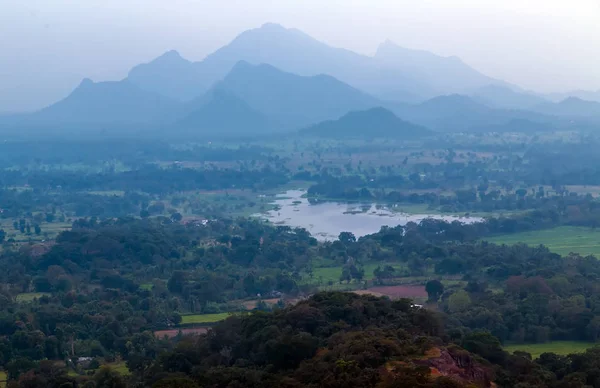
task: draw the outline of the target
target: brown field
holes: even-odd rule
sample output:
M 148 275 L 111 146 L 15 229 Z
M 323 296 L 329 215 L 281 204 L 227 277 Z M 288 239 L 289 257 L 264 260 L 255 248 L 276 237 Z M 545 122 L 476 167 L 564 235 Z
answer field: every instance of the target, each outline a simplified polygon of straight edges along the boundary
M 405 298 L 427 298 L 428 296 L 424 286 L 410 285 L 406 286 L 397 286 L 384 286 L 372 287 L 366 290 L 355 291 L 361 294 L 369 294 L 377 296 L 386 296 L 392 299 Z
M 207 333 L 210 327 L 200 327 L 198 328 L 191 328 L 177 329 L 165 330 L 155 331 L 154 333 L 158 338 L 162 338 L 166 336 L 170 338 L 176 337 L 181 330 L 183 335 L 198 335 Z
M 259 300 L 252 300 L 248 301 L 245 301 L 241 303 L 247 310 L 252 310 L 256 308 L 258 304 Z M 269 306 L 275 305 L 279 301 L 278 297 L 273 299 L 264 299 L 263 302 L 264 302 Z

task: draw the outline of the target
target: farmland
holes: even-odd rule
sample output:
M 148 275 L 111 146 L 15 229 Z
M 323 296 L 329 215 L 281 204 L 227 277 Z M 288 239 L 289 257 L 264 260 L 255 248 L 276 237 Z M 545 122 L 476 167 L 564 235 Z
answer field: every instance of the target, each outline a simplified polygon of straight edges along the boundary
M 600 258 L 600 230 L 582 227 L 563 226 L 555 228 L 497 236 L 486 238 L 486 240 L 494 243 L 512 245 L 520 242 L 535 246 L 542 244 L 546 246 L 553 252 L 563 255 L 567 255 L 572 252 L 584 255 L 593 255 Z
M 597 344 L 590 342 L 562 341 L 553 341 L 551 342 L 534 344 L 530 344 L 508 345 L 503 348 L 510 353 L 517 351 L 523 351 L 529 353 L 535 359 L 544 353 L 549 352 L 561 355 L 566 355 L 574 353 L 579 353 L 583 352 L 587 349 L 595 346 Z
M 31 302 L 44 296 L 48 296 L 51 294 L 38 292 L 33 292 L 31 293 L 22 293 L 17 295 L 16 298 L 17 302 L 24 303 L 26 303 Z
M 185 325 L 188 324 L 206 324 L 213 323 L 221 321 L 225 319 L 231 315 L 230 313 L 218 313 L 214 314 L 203 314 L 187 315 L 183 315 L 182 318 L 181 324 Z

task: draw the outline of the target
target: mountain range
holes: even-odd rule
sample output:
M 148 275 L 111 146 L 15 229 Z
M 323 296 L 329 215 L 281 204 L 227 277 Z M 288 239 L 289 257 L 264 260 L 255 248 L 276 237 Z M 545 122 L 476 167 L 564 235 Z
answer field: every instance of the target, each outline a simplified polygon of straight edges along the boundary
M 527 131 L 600 124 L 600 103 L 571 97 L 555 102 L 482 74 L 455 57 L 442 57 L 428 52 L 403 48 L 389 41 L 383 42 L 373 56 L 362 55 L 322 43 L 296 29 L 288 29 L 276 24 L 268 24 L 242 33 L 231 42 L 199 62 L 188 61 L 172 50 L 148 63 L 134 67 L 123 81 L 96 83 L 86 79 L 66 98 L 40 111 L 29 114 L 0 116 L 0 129 L 44 128 L 57 130 L 66 129 L 79 130 L 116 128 L 120 130 L 132 127 L 204 135 L 279 133 L 309 128 L 313 131 L 347 125 L 350 132 L 358 130 L 348 120 L 357 120 L 363 128 L 370 117 L 380 128 L 405 127 L 415 131 L 471 131 L 502 130 Z
M 181 57 L 177 52 L 171 51 L 146 64 L 137 66 L 130 71 L 128 80 L 146 90 L 155 92 L 175 99 L 188 100 L 201 95 L 228 73 L 236 63 L 242 60 L 252 64 L 269 64 L 283 71 L 305 76 L 326 74 L 384 100 L 416 102 L 441 94 L 456 93 L 466 93 L 489 84 L 505 84 L 484 75 L 465 64 L 458 57 L 442 57 L 425 51 L 405 49 L 387 41 L 380 46 L 373 57 L 358 54 L 348 50 L 329 46 L 296 29 L 289 29 L 277 24 L 268 23 L 259 28 L 246 31 L 236 37 L 232 42 L 209 55 L 202 62 L 190 62 Z

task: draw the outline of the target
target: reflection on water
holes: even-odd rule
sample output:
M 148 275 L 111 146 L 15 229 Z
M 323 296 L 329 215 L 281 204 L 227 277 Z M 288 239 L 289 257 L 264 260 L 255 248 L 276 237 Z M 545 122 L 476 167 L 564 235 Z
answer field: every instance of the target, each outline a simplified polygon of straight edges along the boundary
M 371 204 L 352 204 L 329 202 L 310 204 L 307 198 L 302 198 L 306 191 L 296 190 L 291 190 L 277 196 L 279 197 L 273 202 L 278 206 L 278 210 L 270 211 L 262 215 L 274 224 L 286 225 L 294 227 L 302 227 L 306 229 L 315 237 L 320 240 L 335 240 L 342 231 L 352 232 L 357 238 L 369 234 L 378 232 L 382 226 L 391 226 L 404 225 L 411 221 L 417 223 L 426 218 L 442 219 L 449 221 L 459 220 L 466 223 L 477 222 L 483 219 L 475 217 L 462 217 L 445 215 L 425 214 L 410 214 L 394 212 L 379 205 Z

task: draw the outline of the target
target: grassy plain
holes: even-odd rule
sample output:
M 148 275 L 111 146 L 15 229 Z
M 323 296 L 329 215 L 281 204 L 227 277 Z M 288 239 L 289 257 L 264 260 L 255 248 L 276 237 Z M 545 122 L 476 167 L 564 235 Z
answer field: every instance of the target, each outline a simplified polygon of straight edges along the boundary
M 22 303 L 26 303 L 31 302 L 35 299 L 39 299 L 43 296 L 50 296 L 50 294 L 48 293 L 38 293 L 32 292 L 34 293 L 22 293 L 17 295 L 16 297 L 16 301 Z
M 600 258 L 600 230 L 583 227 L 562 226 L 556 228 L 527 232 L 496 236 L 484 239 L 491 242 L 510 245 L 522 242 L 529 245 L 538 245 L 542 244 L 548 247 L 552 251 L 562 255 L 566 255 L 572 252 L 584 255 L 593 255 Z
M 586 349 L 594 347 L 596 344 L 592 342 L 559 341 L 553 341 L 551 342 L 536 344 L 528 344 L 508 345 L 504 347 L 504 350 L 511 353 L 515 351 L 523 351 L 531 354 L 534 359 L 538 357 L 543 353 L 550 352 L 561 355 L 566 355 L 574 353 L 583 353 Z
M 120 362 L 116 363 L 118 362 L 107 364 L 107 365 L 116 372 L 124 376 L 130 375 L 131 373 L 127 367 L 125 360 Z
M 7 373 L 3 371 L 0 371 L 0 388 L 4 388 L 6 387 Z
M 200 324 L 213 323 L 221 321 L 225 319 L 231 315 L 230 313 L 219 313 L 215 314 L 203 314 L 187 315 L 183 315 L 182 318 L 181 324 Z
M 331 281 L 335 283 L 340 281 L 339 280 L 343 270 L 343 266 L 333 266 L 331 267 L 319 267 L 313 269 L 313 276 L 311 280 L 307 275 L 305 281 L 310 284 L 318 284 L 319 282 L 326 284 Z M 389 263 L 368 263 L 363 266 L 364 272 L 364 280 L 370 280 L 374 278 L 374 270 L 379 266 L 382 268 L 387 265 L 391 265 L 396 270 L 402 270 L 403 266 L 396 263 L 393 264 Z

